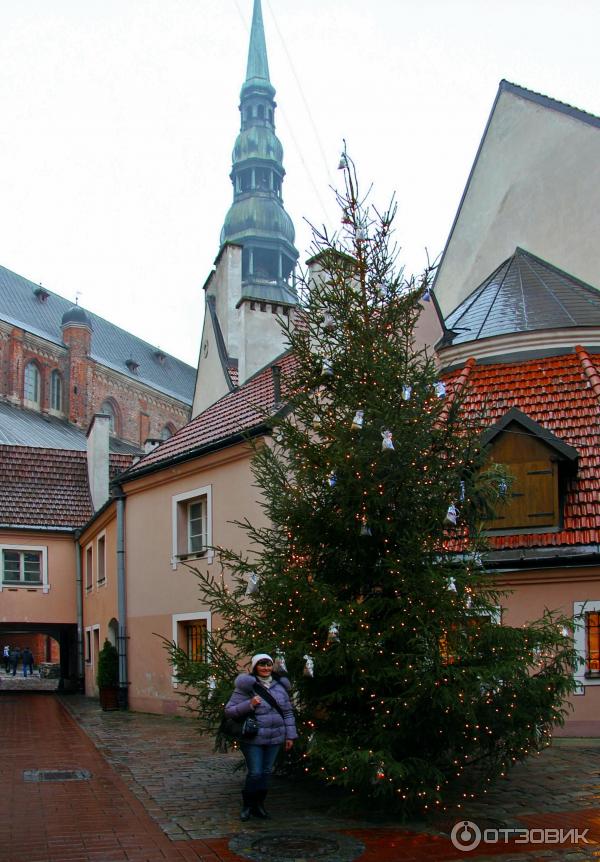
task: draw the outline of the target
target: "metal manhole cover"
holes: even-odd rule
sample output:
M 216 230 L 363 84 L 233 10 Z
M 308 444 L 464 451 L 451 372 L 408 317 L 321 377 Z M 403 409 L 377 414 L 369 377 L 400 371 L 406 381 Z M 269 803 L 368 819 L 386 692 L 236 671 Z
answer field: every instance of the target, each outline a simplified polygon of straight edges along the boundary
M 72 769 L 25 770 L 23 773 L 23 779 L 27 782 L 52 782 L 89 780 L 92 774 L 87 770 L 78 768 Z
M 231 840 L 229 846 L 232 851 L 253 862 L 305 862 L 352 862 L 364 852 L 364 846 L 358 841 L 346 835 L 297 832 L 288 832 L 284 834 L 272 832 L 257 834 L 242 833 Z

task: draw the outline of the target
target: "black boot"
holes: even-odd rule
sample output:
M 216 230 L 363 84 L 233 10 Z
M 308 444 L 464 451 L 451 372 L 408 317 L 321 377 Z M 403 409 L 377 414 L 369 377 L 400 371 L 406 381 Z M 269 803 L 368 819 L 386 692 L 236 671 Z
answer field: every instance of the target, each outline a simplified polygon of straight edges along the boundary
M 258 791 L 255 795 L 255 800 L 254 805 L 252 811 L 255 817 L 262 819 L 269 819 L 270 817 L 264 806 L 264 802 L 266 798 L 267 794 L 267 790 Z
M 240 815 L 240 819 L 245 822 L 245 821 L 249 820 L 253 813 L 254 807 L 256 803 L 256 794 L 244 790 L 242 791 L 243 805 Z

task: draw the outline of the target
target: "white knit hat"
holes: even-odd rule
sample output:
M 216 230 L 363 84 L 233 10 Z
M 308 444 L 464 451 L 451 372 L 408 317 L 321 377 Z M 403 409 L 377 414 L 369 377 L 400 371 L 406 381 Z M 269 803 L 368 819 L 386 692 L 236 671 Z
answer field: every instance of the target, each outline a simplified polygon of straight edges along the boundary
M 253 672 L 257 663 L 262 660 L 268 660 L 274 662 L 271 656 L 265 653 L 258 653 L 253 656 L 251 660 L 251 672 Z

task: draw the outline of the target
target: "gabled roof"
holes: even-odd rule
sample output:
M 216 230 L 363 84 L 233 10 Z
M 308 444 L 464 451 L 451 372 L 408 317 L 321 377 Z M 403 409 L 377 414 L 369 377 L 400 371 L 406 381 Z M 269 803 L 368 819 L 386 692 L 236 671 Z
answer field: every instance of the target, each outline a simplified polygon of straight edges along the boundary
M 489 540 L 492 549 L 564 549 L 575 546 L 596 546 L 600 541 L 600 377 L 598 373 L 599 357 L 589 353 L 581 347 L 576 347 L 575 352 L 559 356 L 544 357 L 517 362 L 490 364 L 479 364 L 470 359 L 468 375 L 464 369 L 457 369 L 444 377 L 451 398 L 455 385 L 465 386 L 465 398 L 462 408 L 473 421 L 484 413 L 491 425 L 508 421 L 511 409 L 516 408 L 519 413 L 512 413 L 513 417 L 526 414 L 526 419 L 542 428 L 547 440 L 561 446 L 566 455 L 573 448 L 579 455 L 577 472 L 568 478 L 565 494 L 562 527 L 556 532 L 491 536 Z
M 5 445 L 32 447 L 40 447 L 44 449 L 65 449 L 85 452 L 87 446 L 85 433 L 74 425 L 56 417 L 25 409 L 0 400 L 0 444 Z M 111 437 L 109 445 L 111 452 L 132 456 L 141 452 L 138 446 Z
M 141 339 L 88 311 L 92 327 L 91 356 L 96 362 L 130 377 L 186 404 L 191 404 L 194 390 L 195 369 L 178 359 L 161 351 Z M 44 289 L 45 299 L 38 298 L 39 286 L 0 265 L 0 318 L 12 324 L 58 345 L 63 345 L 61 323 L 63 315 L 73 309 L 73 303 L 54 293 Z M 133 359 L 138 366 L 133 373 L 126 364 L 128 359 Z
M 487 445 L 491 443 L 496 437 L 506 431 L 511 424 L 518 424 L 527 432 L 542 441 L 557 453 L 561 459 L 565 459 L 573 463 L 577 461 L 578 453 L 575 448 L 567 444 L 547 429 L 532 419 L 516 407 L 512 407 L 493 425 L 482 435 L 482 442 Z
M 54 531 L 73 530 L 82 526 L 92 517 L 93 509 L 88 485 L 86 452 L 28 447 L 16 447 L 0 445 L 0 526 L 6 528 L 35 528 Z M 127 468 L 131 461 L 131 455 L 110 455 L 110 479 Z
M 448 343 L 455 344 L 517 332 L 600 325 L 600 291 L 517 246 L 512 257 L 506 260 L 445 319 L 445 328 L 451 331 Z
M 225 395 L 138 462 L 122 477 L 124 481 L 144 473 L 160 469 L 178 461 L 192 459 L 208 451 L 238 442 L 247 435 L 265 430 L 266 417 L 282 405 L 277 401 L 273 378 L 273 365 L 281 368 L 281 380 L 285 380 L 296 362 L 289 351 L 258 372 L 239 388 Z

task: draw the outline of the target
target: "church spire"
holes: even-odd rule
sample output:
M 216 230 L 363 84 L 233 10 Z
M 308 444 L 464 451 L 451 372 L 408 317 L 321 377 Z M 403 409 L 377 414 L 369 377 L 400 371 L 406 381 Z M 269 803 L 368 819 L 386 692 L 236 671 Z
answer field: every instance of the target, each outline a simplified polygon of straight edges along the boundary
M 221 246 L 231 242 L 242 246 L 242 299 L 265 301 L 289 306 L 298 303 L 294 287 L 289 283 L 298 257 L 298 252 L 294 246 L 295 236 L 294 226 L 283 205 L 282 186 L 285 173 L 283 166 L 283 148 L 275 133 L 275 90 L 270 81 L 265 37 L 260 0 L 254 0 L 246 77 L 241 89 L 240 102 L 241 128 L 233 150 L 231 179 L 233 186 L 233 202 L 227 215 L 221 233 Z
M 269 72 L 263 21 L 262 17 L 261 0 L 254 0 L 254 5 L 249 47 L 246 77 L 246 83 L 250 82 L 254 79 L 262 79 L 269 82 Z

